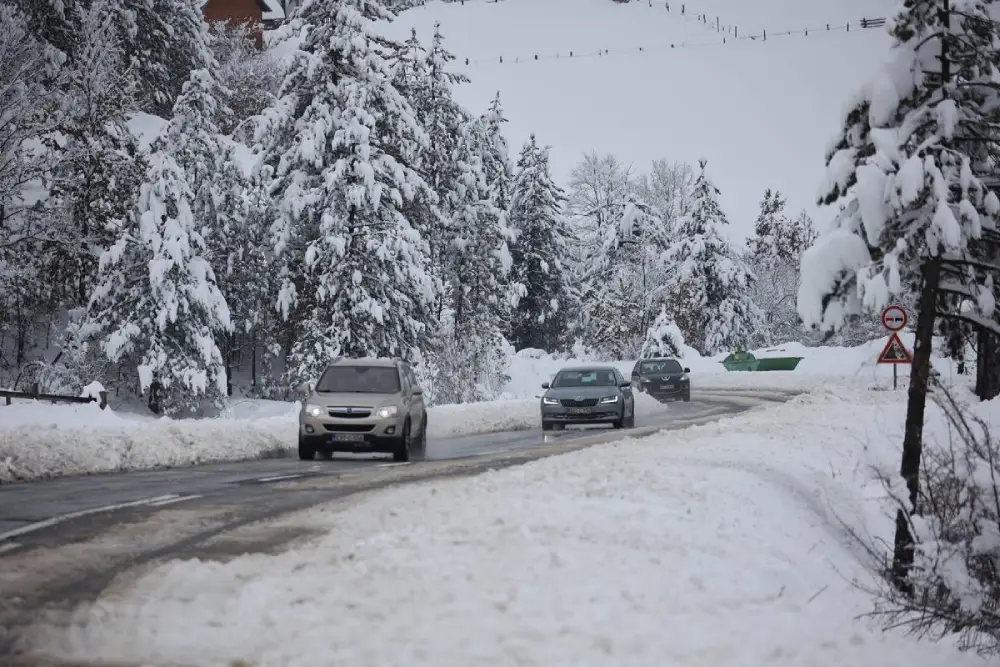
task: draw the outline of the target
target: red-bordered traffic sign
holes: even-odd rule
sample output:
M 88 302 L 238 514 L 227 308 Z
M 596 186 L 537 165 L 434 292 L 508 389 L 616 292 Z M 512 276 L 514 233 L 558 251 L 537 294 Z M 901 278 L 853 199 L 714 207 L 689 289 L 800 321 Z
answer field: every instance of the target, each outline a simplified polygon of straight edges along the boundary
M 908 322 L 908 316 L 906 311 L 902 306 L 896 305 L 890 305 L 883 310 L 881 317 L 881 321 L 885 329 L 891 332 L 898 332 L 903 330 L 906 326 Z
M 879 364 L 908 364 L 912 362 L 912 356 L 903 343 L 897 333 L 893 332 L 890 337 L 885 347 L 879 356 L 877 362 Z

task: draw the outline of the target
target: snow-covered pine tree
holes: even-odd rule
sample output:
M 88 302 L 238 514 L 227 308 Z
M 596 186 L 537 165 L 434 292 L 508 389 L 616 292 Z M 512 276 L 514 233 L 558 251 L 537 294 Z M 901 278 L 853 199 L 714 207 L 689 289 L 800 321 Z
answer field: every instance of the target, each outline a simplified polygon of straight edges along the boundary
M 283 316 L 298 323 L 287 366 L 290 383 L 314 378 L 320 368 L 337 356 L 411 356 L 426 346 L 431 305 L 435 297 L 429 266 L 427 243 L 402 212 L 407 199 L 434 195 L 410 162 L 428 142 L 408 102 L 392 84 L 392 70 L 386 59 L 394 45 L 379 34 L 376 23 L 392 16 L 381 3 L 373 0 L 306 0 L 298 15 L 310 28 L 286 78 L 277 105 L 265 113 L 261 129 L 267 142 L 265 161 L 274 172 L 271 194 L 277 209 L 273 231 L 283 285 L 278 305 Z
M 450 71 L 450 67 L 455 58 L 444 46 L 444 38 L 440 30 L 440 24 L 435 24 L 431 45 L 422 56 L 413 43 L 415 36 L 403 47 L 404 58 L 397 69 L 397 76 L 408 71 L 404 66 L 409 65 L 409 80 L 405 89 L 416 111 L 416 118 L 428 135 L 428 145 L 418 156 L 420 172 L 437 195 L 439 202 L 437 214 L 431 214 L 418 228 L 429 243 L 432 269 L 440 281 L 448 280 L 445 274 L 452 263 L 458 231 L 454 217 L 459 214 L 458 207 L 469 198 L 465 190 L 478 179 L 469 162 L 456 160 L 465 127 L 470 119 L 469 114 L 454 100 L 453 87 L 469 81 L 467 76 Z M 439 319 L 447 305 L 442 299 L 438 304 L 437 311 Z
M 50 195 L 45 204 L 49 220 L 48 237 L 58 240 L 46 254 L 46 272 L 56 300 L 70 307 L 85 305 L 93 288 L 99 257 L 117 238 L 119 225 L 133 208 L 145 167 L 140 148 L 126 125 L 127 115 L 134 106 L 132 80 L 124 65 L 121 46 L 106 1 L 98 0 L 84 10 L 77 5 L 79 30 L 74 37 L 73 49 L 75 58 L 65 72 L 67 84 L 58 109 L 53 112 L 53 132 L 45 138 L 54 162 L 49 174 Z
M 756 277 L 724 236 L 728 220 L 718 203 L 719 190 L 706 174 L 706 161 L 701 159 L 699 174 L 694 185 L 690 211 L 680 220 L 676 230 L 677 238 L 670 252 L 670 259 L 679 265 L 674 288 L 675 296 L 681 303 L 675 317 L 680 325 L 682 314 L 690 326 L 684 337 L 704 354 L 714 354 L 724 351 L 748 349 L 761 325 L 762 313 L 750 297 L 750 288 Z
M 901 591 L 939 601 L 950 620 L 965 601 L 952 598 L 934 562 L 925 562 L 916 582 L 911 569 L 919 549 L 914 540 L 926 538 L 934 555 L 940 553 L 942 535 L 914 535 L 910 518 L 919 508 L 922 437 L 935 321 L 938 314 L 996 333 L 997 327 L 992 285 L 995 261 L 985 262 L 973 255 L 983 231 L 995 232 L 1000 203 L 983 180 L 996 174 L 993 158 L 998 152 L 996 70 L 998 26 L 991 13 L 993 3 L 981 1 L 910 0 L 887 25 L 893 40 L 890 59 L 858 96 L 846 115 L 840 135 L 827 156 L 827 176 L 821 203 L 840 205 L 836 226 L 804 255 L 798 305 L 804 322 L 823 331 L 838 331 L 850 318 L 877 312 L 894 298 L 918 292 L 916 331 L 901 468 L 910 496 L 899 501 L 892 578 Z M 967 526 L 969 535 L 977 534 L 979 527 Z
M 189 72 L 194 69 L 212 67 L 207 26 L 201 11 L 202 0 L 100 0 L 93 2 L 86 0 L 26 0 L 23 5 L 29 18 L 29 25 L 37 38 L 61 52 L 70 67 L 84 67 L 79 50 L 84 44 L 80 33 L 87 29 L 80 18 L 99 5 L 105 18 L 109 20 L 121 51 L 122 67 L 120 74 L 128 78 L 138 106 L 166 118 Z
M 510 190 L 514 175 L 514 171 L 510 156 L 509 146 L 503 132 L 504 124 L 508 122 L 505 116 L 498 92 L 486 113 L 480 116 L 477 129 L 479 153 L 483 162 L 483 167 L 490 193 L 491 200 L 498 209 L 506 213 L 510 203 Z
M 30 33 L 24 11 L 11 4 L 0 3 L 0 92 L 0 170 L 0 386 L 12 386 L 29 356 L 34 331 L 53 310 L 46 279 L 41 275 L 45 254 L 40 225 L 45 218 L 32 208 L 36 198 L 29 195 L 32 182 L 37 183 L 46 168 L 44 151 L 38 149 L 39 139 L 46 130 L 46 112 L 59 95 L 57 84 L 60 69 L 55 55 Z
M 786 199 L 779 192 L 767 189 L 760 205 L 760 212 L 755 222 L 754 233 L 747 241 L 747 261 L 756 275 L 767 276 L 766 280 L 755 281 L 750 288 L 751 298 L 764 312 L 764 321 L 756 344 L 767 346 L 792 341 L 800 341 L 803 333 L 795 305 L 799 281 L 799 266 L 802 253 L 816 239 L 810 218 L 804 212 L 793 220 L 785 214 Z
M 206 242 L 206 256 L 210 261 L 219 287 L 229 307 L 234 328 L 218 341 L 227 361 L 228 394 L 232 395 L 232 371 L 239 360 L 241 348 L 250 340 L 261 320 L 262 299 L 266 298 L 268 281 L 262 278 L 267 272 L 265 230 L 260 228 L 261 218 L 253 214 L 255 193 L 239 164 L 232 142 L 222 135 L 216 120 L 231 115 L 224 103 L 228 93 L 209 70 L 200 69 L 192 72 L 174 106 L 172 117 L 152 146 L 154 150 L 163 150 L 181 167 L 192 196 L 191 209 Z
M 681 358 L 684 356 L 685 346 L 683 335 L 665 307 L 663 307 L 648 329 L 639 354 L 639 359 L 645 359 L 667 357 Z
M 193 409 L 203 399 L 220 400 L 226 393 L 225 363 L 216 342 L 217 334 L 231 329 L 228 306 L 216 285 L 212 269 L 205 256 L 206 244 L 196 225 L 190 206 L 192 196 L 180 167 L 163 151 L 149 156 L 149 169 L 141 189 L 136 209 L 120 227 L 119 238 L 100 258 L 99 281 L 90 298 L 88 323 L 82 332 L 88 344 L 97 346 L 110 362 L 120 365 L 127 375 L 137 379 L 140 392 L 145 393 L 157 381 L 162 388 L 164 412 L 170 414 Z
M 252 120 L 274 103 L 284 75 L 284 65 L 271 49 L 260 51 L 249 37 L 247 25 L 235 26 L 228 22 L 217 21 L 210 24 L 211 46 L 216 65 L 212 72 L 225 90 L 225 105 L 231 113 L 221 114 L 215 120 L 223 134 L 241 142 L 252 143 L 253 131 Z
M 513 319 L 510 338 L 516 349 L 535 348 L 554 352 L 564 343 L 573 296 L 568 286 L 562 262 L 566 246 L 567 230 L 561 213 L 566 195 L 552 180 L 549 163 L 549 148 L 538 146 L 536 136 L 532 135 L 521 151 L 511 195 L 510 224 L 517 236 L 512 251 L 513 264 L 512 275 L 523 287 Z
M 631 358 L 638 354 L 649 327 L 667 299 L 663 289 L 670 271 L 669 252 L 672 246 L 669 234 L 658 211 L 633 193 L 625 193 L 615 212 L 617 218 L 600 230 L 600 244 L 589 259 L 582 282 L 581 316 L 585 343 L 610 358 Z
M 114 0 L 117 10 L 115 20 L 128 65 L 137 89 L 137 98 L 143 109 L 163 117 L 168 116 L 191 71 L 201 69 L 215 70 L 217 65 L 211 50 L 211 36 L 202 12 L 203 0 Z
M 508 242 L 509 235 L 504 214 L 491 200 L 491 189 L 481 159 L 477 120 L 465 124 L 455 154 L 456 166 L 460 176 L 459 187 L 448 193 L 444 203 L 450 213 L 452 244 L 446 250 L 445 303 L 449 318 L 443 331 L 442 358 L 447 357 L 450 372 L 442 374 L 438 384 L 442 390 L 435 399 L 451 402 L 463 402 L 494 399 L 506 378 L 504 348 L 508 345 L 504 335 L 514 301 L 508 279 L 512 263 Z

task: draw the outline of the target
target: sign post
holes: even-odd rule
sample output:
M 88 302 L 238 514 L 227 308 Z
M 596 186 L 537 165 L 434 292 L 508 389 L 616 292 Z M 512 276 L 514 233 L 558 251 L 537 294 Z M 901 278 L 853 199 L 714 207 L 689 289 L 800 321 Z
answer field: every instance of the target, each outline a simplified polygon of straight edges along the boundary
M 891 364 L 893 368 L 893 389 L 896 390 L 898 386 L 898 380 L 897 365 L 912 363 L 912 356 L 899 337 L 898 332 L 904 329 L 908 321 L 908 315 L 903 307 L 896 305 L 891 305 L 884 309 L 881 316 L 882 326 L 891 333 L 889 340 L 877 360 L 877 364 Z

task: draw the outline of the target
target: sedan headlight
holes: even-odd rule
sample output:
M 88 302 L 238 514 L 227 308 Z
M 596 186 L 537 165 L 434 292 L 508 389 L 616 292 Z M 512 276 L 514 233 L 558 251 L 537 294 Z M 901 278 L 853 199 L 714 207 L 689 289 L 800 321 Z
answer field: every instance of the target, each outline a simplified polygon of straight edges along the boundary
M 612 404 L 616 403 L 620 400 L 618 395 L 613 396 L 608 396 L 600 399 L 600 404 Z
M 315 418 L 320 416 L 324 414 L 325 410 L 322 406 L 314 405 L 304 405 L 303 411 L 310 416 Z
M 559 399 L 548 397 L 543 397 L 541 402 L 545 405 L 559 405 Z
M 680 381 L 685 382 L 689 381 L 689 377 L 687 374 L 683 374 L 680 378 Z
M 386 406 L 379 408 L 376 412 L 377 417 L 381 419 L 388 419 L 396 417 L 398 413 L 398 408 L 394 405 L 390 406 Z

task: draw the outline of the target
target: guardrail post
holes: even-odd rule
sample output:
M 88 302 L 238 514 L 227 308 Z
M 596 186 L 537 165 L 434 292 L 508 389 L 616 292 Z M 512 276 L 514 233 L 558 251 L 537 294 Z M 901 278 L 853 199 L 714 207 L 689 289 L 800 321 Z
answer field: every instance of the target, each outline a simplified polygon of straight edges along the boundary
M 40 393 L 40 386 L 38 382 L 34 382 L 31 386 L 31 395 L 37 398 Z
M 102 410 L 106 409 L 108 402 L 108 392 L 103 390 L 99 392 L 100 399 L 99 406 Z

